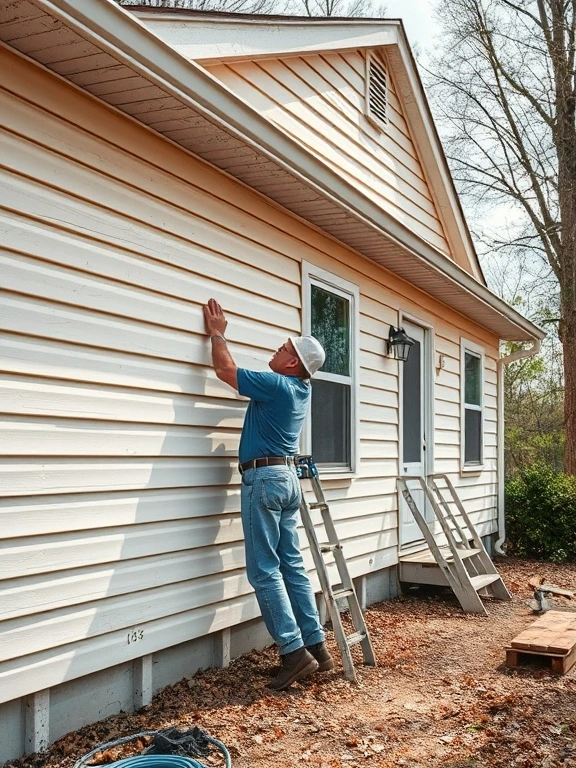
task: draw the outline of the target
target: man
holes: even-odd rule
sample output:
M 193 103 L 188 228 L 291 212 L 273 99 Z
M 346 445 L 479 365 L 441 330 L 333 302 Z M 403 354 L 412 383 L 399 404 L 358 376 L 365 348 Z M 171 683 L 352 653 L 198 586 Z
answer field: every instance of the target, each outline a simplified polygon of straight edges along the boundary
M 311 336 L 289 338 L 276 352 L 268 364 L 272 372 L 255 372 L 237 367 L 228 350 L 224 334 L 227 322 L 219 303 L 212 298 L 204 308 L 206 332 L 211 338 L 213 364 L 217 376 L 250 400 L 246 414 L 239 449 L 239 467 L 242 475 L 241 510 L 245 542 L 247 577 L 254 589 L 266 627 L 279 648 L 282 665 L 277 676 L 267 687 L 281 691 L 295 681 L 316 671 L 333 669 L 334 663 L 325 645 L 325 636 L 320 623 L 313 591 L 302 560 L 296 527 L 301 500 L 301 490 L 293 460 L 298 451 L 300 434 L 309 404 L 311 391 L 309 379 L 324 363 L 325 354 L 319 342 Z

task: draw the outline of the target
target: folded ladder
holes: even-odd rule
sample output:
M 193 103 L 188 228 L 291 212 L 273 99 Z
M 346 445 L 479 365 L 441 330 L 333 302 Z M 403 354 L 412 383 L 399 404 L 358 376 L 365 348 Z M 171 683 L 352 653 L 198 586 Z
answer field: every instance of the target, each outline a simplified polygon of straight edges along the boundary
M 367 627 L 335 528 L 320 482 L 317 468 L 311 456 L 297 456 L 296 467 L 300 480 L 309 479 L 317 502 L 309 504 L 305 497 L 304 488 L 302 493 L 301 516 L 309 542 L 314 562 L 328 610 L 336 640 L 340 650 L 346 679 L 357 681 L 350 649 L 355 644 L 361 645 L 365 665 L 376 666 L 376 660 Z M 314 508 L 320 510 L 328 541 L 324 544 L 319 544 L 311 517 L 311 512 Z M 346 600 L 355 632 L 346 636 L 337 601 Z M 330 584 L 327 567 L 324 557 L 332 552 L 340 579 L 338 588 Z
M 421 531 L 428 547 L 429 559 L 425 551 L 400 556 L 400 581 L 411 581 L 405 571 L 414 571 L 419 567 L 428 571 L 424 583 L 450 585 L 464 611 L 488 615 L 482 600 L 483 596 L 503 600 L 510 600 L 511 596 L 486 550 L 461 501 L 455 488 L 447 475 L 439 473 L 430 475 L 425 479 L 420 476 L 406 476 L 397 478 L 397 485 Z M 423 509 L 419 508 L 417 501 L 407 482 L 417 483 L 424 499 L 428 501 L 438 525 L 438 530 L 432 530 L 432 524 L 427 521 Z M 429 567 L 436 564 L 438 573 L 434 574 Z M 437 538 L 444 538 L 445 544 L 440 544 Z

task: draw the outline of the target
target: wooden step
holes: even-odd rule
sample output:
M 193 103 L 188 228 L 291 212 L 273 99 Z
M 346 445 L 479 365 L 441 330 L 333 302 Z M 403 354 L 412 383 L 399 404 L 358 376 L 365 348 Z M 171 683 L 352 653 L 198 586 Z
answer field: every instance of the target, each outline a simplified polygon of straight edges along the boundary
M 435 562 L 423 562 L 400 559 L 399 572 L 399 579 L 402 581 L 417 584 L 421 584 L 441 586 L 449 586 L 449 582 L 441 567 Z M 489 573 L 469 577 L 473 588 L 477 592 L 487 586 L 499 580 L 500 578 L 499 573 Z
M 425 566 L 430 565 L 437 565 L 436 561 L 432 552 L 429 549 L 419 550 L 419 551 L 400 556 L 399 561 L 402 563 L 413 563 Z M 461 559 L 466 559 L 481 552 L 479 549 L 463 549 L 458 551 Z M 447 562 L 453 562 L 453 556 L 449 546 L 443 546 L 438 549 Z
M 559 674 L 565 674 L 576 662 L 576 614 L 556 611 L 549 611 L 513 639 L 509 648 L 506 649 L 506 665 L 511 666 L 517 666 L 533 657 L 539 657 L 544 660 L 551 663 L 552 671 Z
M 493 574 L 483 574 L 471 577 L 470 580 L 475 590 L 478 591 L 491 584 L 499 580 L 501 576 L 497 573 Z

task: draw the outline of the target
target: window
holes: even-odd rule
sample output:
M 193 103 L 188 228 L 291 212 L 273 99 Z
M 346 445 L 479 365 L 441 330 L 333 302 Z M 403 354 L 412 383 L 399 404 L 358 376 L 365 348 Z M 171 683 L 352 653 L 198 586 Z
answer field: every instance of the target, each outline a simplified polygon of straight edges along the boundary
M 356 448 L 356 407 L 355 368 L 357 356 L 357 324 L 358 291 L 357 287 L 323 270 L 304 264 L 303 271 L 303 333 L 310 333 L 322 343 L 326 353 L 326 359 L 322 369 L 315 374 L 312 380 L 312 399 L 304 450 L 311 453 L 317 465 L 325 472 L 341 473 L 354 471 L 358 452 Z
M 470 342 L 461 340 L 461 390 L 462 406 L 461 410 L 462 418 L 462 444 L 461 448 L 463 469 L 477 469 L 483 465 L 483 385 L 484 363 L 483 350 Z
M 387 74 L 386 68 L 382 61 L 369 54 L 366 61 L 366 113 L 369 119 L 377 125 L 380 129 L 387 128 L 388 122 L 388 107 Z

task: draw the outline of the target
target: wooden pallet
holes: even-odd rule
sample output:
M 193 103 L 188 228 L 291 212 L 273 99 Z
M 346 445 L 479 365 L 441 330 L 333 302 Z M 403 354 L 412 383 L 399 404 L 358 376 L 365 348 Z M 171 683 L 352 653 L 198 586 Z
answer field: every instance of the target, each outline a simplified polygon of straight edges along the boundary
M 576 614 L 556 611 L 549 611 L 513 639 L 510 647 L 506 648 L 506 666 L 516 667 L 531 657 L 540 657 L 551 662 L 552 672 L 559 674 L 565 674 L 576 662 Z

